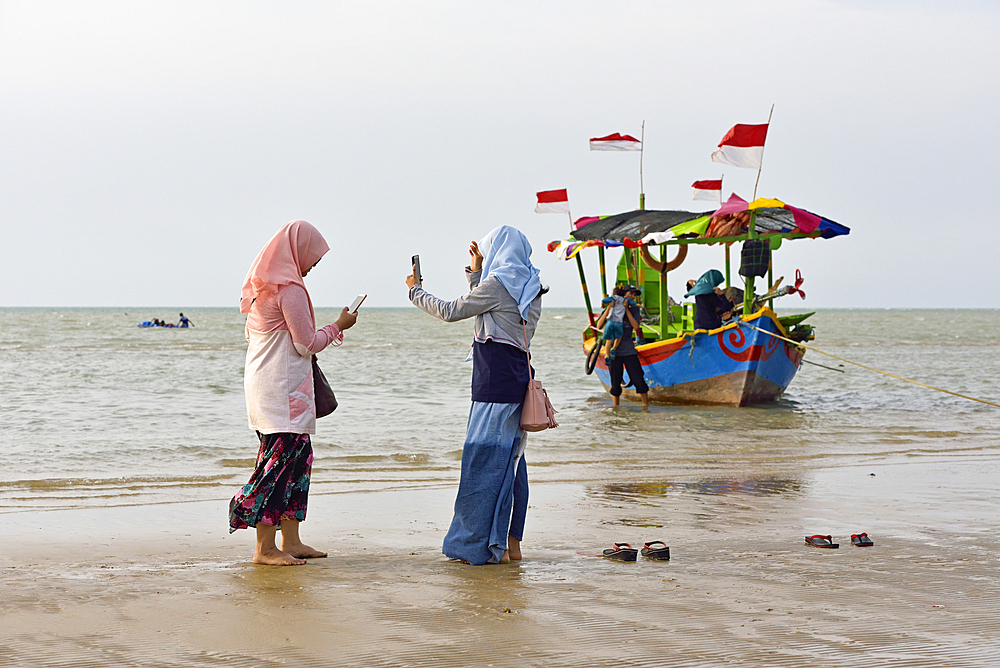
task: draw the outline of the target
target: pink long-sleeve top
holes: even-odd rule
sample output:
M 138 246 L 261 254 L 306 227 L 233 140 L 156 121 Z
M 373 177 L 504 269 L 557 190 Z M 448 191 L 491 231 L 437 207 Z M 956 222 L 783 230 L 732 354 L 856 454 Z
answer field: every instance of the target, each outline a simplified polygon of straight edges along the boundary
M 311 356 L 330 345 L 341 345 L 344 336 L 334 322 L 317 331 L 305 289 L 295 284 L 280 287 L 278 292 L 261 293 L 253 304 L 247 318 L 246 333 L 248 347 L 244 380 L 250 427 L 262 433 L 315 433 L 316 420 L 311 361 Z

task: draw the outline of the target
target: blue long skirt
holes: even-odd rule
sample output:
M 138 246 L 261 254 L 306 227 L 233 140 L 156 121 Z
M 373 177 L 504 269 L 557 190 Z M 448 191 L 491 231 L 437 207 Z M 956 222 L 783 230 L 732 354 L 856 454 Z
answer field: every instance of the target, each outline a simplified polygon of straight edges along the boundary
M 498 563 L 507 547 L 507 536 L 522 539 L 528 498 L 527 474 L 522 445 L 525 441 L 525 434 L 520 426 L 522 404 L 508 404 L 472 402 L 462 457 L 461 478 L 452 522 L 443 544 L 443 553 L 450 558 L 463 560 L 475 565 Z

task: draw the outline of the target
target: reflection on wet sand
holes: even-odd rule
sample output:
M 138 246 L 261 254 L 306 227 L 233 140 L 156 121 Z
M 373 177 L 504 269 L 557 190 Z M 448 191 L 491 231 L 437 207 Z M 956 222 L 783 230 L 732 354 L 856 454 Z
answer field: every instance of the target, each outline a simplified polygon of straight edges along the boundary
M 750 479 L 742 480 L 727 478 L 710 479 L 689 482 L 618 482 L 605 484 L 596 489 L 589 489 L 596 496 L 604 496 L 608 498 L 651 497 L 667 496 L 673 493 L 710 495 L 714 496 L 734 494 L 742 494 L 754 496 L 797 495 L 804 493 L 805 484 L 800 480 L 771 478 L 765 479 Z

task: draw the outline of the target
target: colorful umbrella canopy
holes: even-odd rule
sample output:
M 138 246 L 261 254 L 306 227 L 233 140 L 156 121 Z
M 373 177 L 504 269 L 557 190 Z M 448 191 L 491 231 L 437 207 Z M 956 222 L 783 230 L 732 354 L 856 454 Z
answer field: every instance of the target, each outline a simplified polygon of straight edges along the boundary
M 654 244 L 684 235 L 692 235 L 697 237 L 736 236 L 743 233 L 749 221 L 749 211 L 756 212 L 756 229 L 759 234 L 797 232 L 809 233 L 819 230 L 822 239 L 849 234 L 850 229 L 834 221 L 774 199 L 762 198 L 749 203 L 734 194 L 723 206 L 714 211 L 704 212 L 639 210 L 608 216 L 580 220 L 581 225 L 572 235 L 574 241 L 597 241 L 625 243 L 626 238 Z

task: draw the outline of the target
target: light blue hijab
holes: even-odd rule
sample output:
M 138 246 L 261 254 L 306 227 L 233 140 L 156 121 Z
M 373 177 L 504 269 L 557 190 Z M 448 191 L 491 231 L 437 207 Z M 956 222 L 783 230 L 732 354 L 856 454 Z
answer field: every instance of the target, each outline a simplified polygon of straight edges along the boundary
M 712 269 L 706 272 L 699 278 L 695 284 L 684 296 L 687 297 L 708 294 L 712 292 L 714 288 L 723 282 L 725 278 L 719 270 Z
M 526 319 L 529 307 L 541 289 L 540 272 L 530 263 L 531 247 L 525 235 L 517 229 L 504 224 L 492 230 L 479 243 L 481 251 L 485 247 L 481 278 L 481 282 L 490 276 L 496 277 L 517 303 L 522 318 Z

